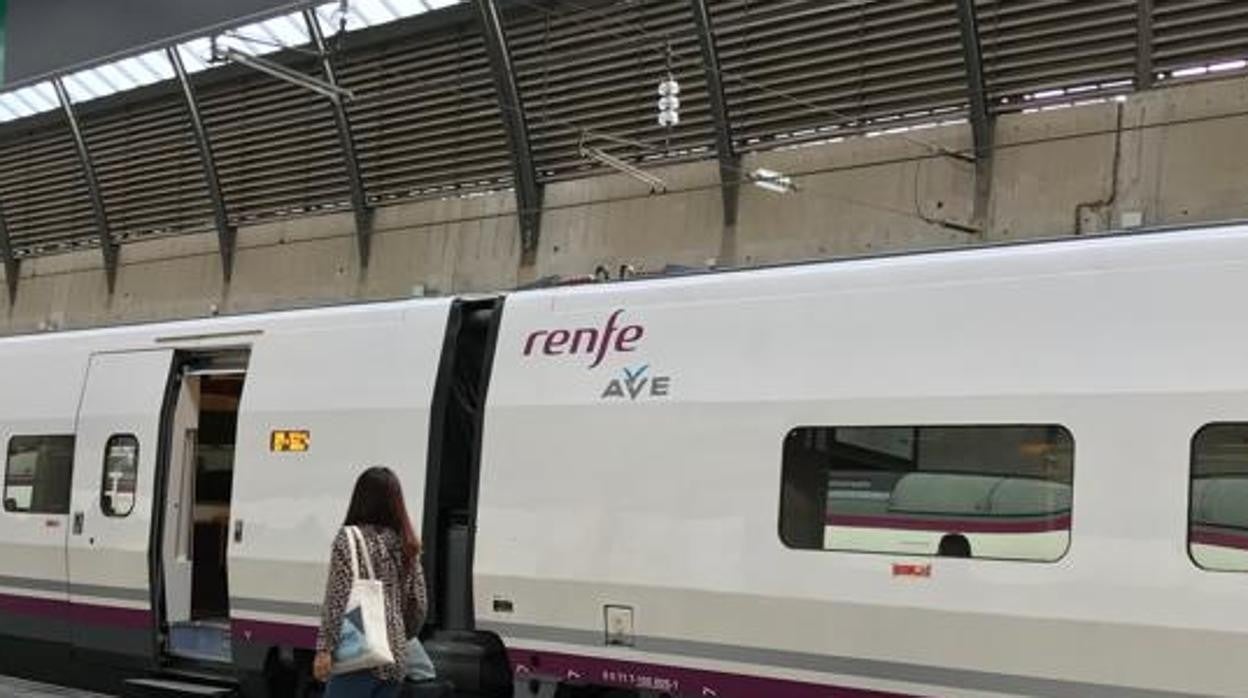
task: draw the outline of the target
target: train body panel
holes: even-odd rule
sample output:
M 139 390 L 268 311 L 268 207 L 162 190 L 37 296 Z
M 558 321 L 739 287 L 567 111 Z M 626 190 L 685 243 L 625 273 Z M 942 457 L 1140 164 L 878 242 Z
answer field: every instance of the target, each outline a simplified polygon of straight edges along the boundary
M 273 649 L 313 647 L 330 541 L 340 524 L 356 470 L 384 463 L 399 473 L 414 520 L 421 519 L 431 403 L 451 301 L 434 300 L 310 310 L 11 338 L 0 342 L 0 368 L 8 391 L 0 399 L 0 437 L 8 446 L 4 511 L 0 513 L 0 640 L 14 659 L 32 642 L 40 642 L 38 653 L 3 669 L 30 673 L 41 664 L 54 679 L 68 658 L 135 671 L 154 670 L 177 658 L 258 672 L 271 662 Z
M 678 668 L 735 659 L 737 672 L 694 688 L 724 695 L 750 695 L 735 679 L 828 667 L 811 696 L 830 684 L 891 691 L 890 681 L 912 675 L 915 693 L 985 689 L 1020 695 L 1087 695 L 1113 689 L 1124 695 L 1238 695 L 1248 675 L 1219 659 L 1245 639 L 1239 618 L 1224 611 L 1245 602 L 1242 579 L 1200 570 L 1185 553 L 1192 436 L 1205 424 L 1248 417 L 1248 329 L 1229 320 L 1234 299 L 1248 293 L 1248 237 L 1236 229 L 1191 235 L 1162 235 L 900 257 L 528 294 L 507 300 L 486 413 L 475 583 L 477 619 L 506 638 L 519 671 L 539 674 L 551 662 L 533 649 L 597 659 L 563 669 L 628 687 L 679 684 Z M 1073 437 L 1073 514 L 1066 523 L 1069 549 L 1042 546 L 1045 560 L 948 559 L 891 554 L 793 548 L 782 539 L 786 439 L 802 428 L 897 428 L 903 425 L 1045 425 Z

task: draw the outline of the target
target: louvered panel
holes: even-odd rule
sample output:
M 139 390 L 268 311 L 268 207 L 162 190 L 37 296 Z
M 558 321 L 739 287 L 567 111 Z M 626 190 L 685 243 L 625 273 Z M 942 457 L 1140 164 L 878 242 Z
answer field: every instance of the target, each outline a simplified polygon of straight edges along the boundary
M 749 150 L 792 144 L 795 134 L 814 139 L 835 129 L 863 130 L 869 121 L 917 113 L 916 120 L 931 120 L 934 109 L 964 109 L 967 98 L 966 76 L 958 20 L 952 3 L 937 3 L 926 0 L 897 0 L 887 3 L 813 3 L 802 0 L 778 0 L 766 3 L 753 0 L 716 0 L 711 3 L 734 134 L 742 149 Z
M 759 150 L 964 116 L 967 106 L 967 79 L 955 0 L 822 1 L 802 0 L 709 0 L 736 146 L 742 151 Z M 602 169 L 578 155 L 582 134 L 591 132 L 592 144 L 644 165 L 714 157 L 714 132 L 699 44 L 687 0 L 631 0 L 627 2 L 527 0 L 508 4 L 505 22 L 540 178 L 548 181 L 599 174 Z M 462 7 L 458 15 L 433 13 L 380 31 L 352 35 L 336 60 L 340 81 L 358 95 L 349 108 L 367 195 L 378 204 L 507 188 L 514 177 L 488 58 L 476 19 Z M 350 207 L 341 148 L 327 99 L 301 88 L 235 68 L 242 77 L 227 82 L 195 77 L 230 216 L 236 222 Z M 1136 65 L 1138 0 L 975 0 L 990 107 L 998 112 L 1072 99 L 1071 87 L 1083 98 L 1132 90 Z M 201 168 L 179 93 L 152 87 L 140 101 L 80 109 L 114 232 L 120 240 L 208 227 L 213 220 Z M 96 245 L 95 224 L 72 140 L 65 126 L 7 125 L 0 147 L 0 193 L 19 251 L 34 254 Z M 1152 59 L 1160 72 L 1248 58 L 1248 3 L 1241 0 L 1154 0 Z M 682 124 L 668 132 L 657 124 L 656 85 L 668 68 L 668 41 L 671 67 L 682 84 Z M 315 63 L 303 55 L 301 70 L 318 75 Z
M 483 40 L 475 24 L 412 37 L 345 56 L 339 70 L 341 83 L 354 91 L 357 98 L 350 108 L 364 183 L 369 196 L 381 202 L 432 194 L 431 189 L 441 193 L 503 186 L 512 175 L 512 167 Z
M 1019 109 L 1028 105 L 1028 96 L 1038 92 L 1097 86 L 1113 91 L 1114 84 L 1132 80 L 1135 74 L 1138 27 L 1137 16 L 1138 0 L 1038 0 L 1022 3 L 1005 0 L 975 0 L 984 72 L 990 107 L 997 110 Z
M 1156 69 L 1166 71 L 1233 60 L 1248 59 L 1248 3 L 1241 0 L 1154 0 L 1153 26 L 1154 30 L 1154 65 Z
M 700 48 L 688 3 L 663 0 L 643 0 L 626 4 L 554 7 L 546 11 L 508 17 L 508 33 L 520 90 L 529 118 L 534 157 L 542 180 L 560 179 L 598 169 L 578 154 L 581 132 L 590 131 L 590 144 L 626 158 L 647 157 L 680 158 L 681 151 L 712 146 L 714 138 Z M 668 71 L 667 47 L 670 39 L 671 69 L 681 85 L 681 124 L 670 132 L 658 124 L 657 85 Z M 592 134 L 608 134 L 647 146 L 639 147 L 604 140 Z
M 111 230 L 116 237 L 125 239 L 202 229 L 211 225 L 212 212 L 202 167 L 180 94 L 172 92 L 159 97 L 102 114 L 83 114 L 80 119 L 86 140 L 91 150 Z
M 3 202 L 15 252 L 25 255 L 62 251 L 78 242 L 93 245 L 96 226 L 83 180 L 78 154 L 67 126 L 61 122 L 34 130 L 17 132 L 0 144 L 0 198 Z
M 199 92 L 201 111 L 213 144 L 223 194 L 229 216 L 233 221 L 249 221 L 342 204 L 349 199 L 349 187 L 329 100 L 311 91 L 262 76 L 248 76 L 230 83 L 203 87 Z M 315 66 L 305 62 L 296 68 L 315 76 Z

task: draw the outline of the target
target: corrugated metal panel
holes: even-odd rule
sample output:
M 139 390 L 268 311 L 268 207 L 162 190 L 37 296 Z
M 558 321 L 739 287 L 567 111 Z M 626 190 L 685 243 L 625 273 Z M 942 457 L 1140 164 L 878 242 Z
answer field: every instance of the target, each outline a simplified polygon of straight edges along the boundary
M 169 94 L 99 114 L 80 113 L 80 122 L 94 162 L 112 233 L 120 240 L 156 234 L 172 234 L 212 226 L 212 211 L 201 164 L 180 93 Z
M 340 146 L 328 99 L 315 93 L 262 75 L 250 75 L 237 81 L 206 87 L 199 92 L 200 109 L 212 140 L 227 212 L 233 221 L 241 222 L 342 206 L 350 197 Z M 297 67 L 311 75 L 317 74 L 310 60 Z
M 1154 0 L 1153 26 L 1154 30 L 1153 56 L 1155 69 L 1163 71 L 1171 71 L 1191 66 L 1248 58 L 1248 3 L 1243 0 Z
M 0 144 L 0 190 L 14 247 L 20 254 L 37 254 L 61 252 L 76 247 L 97 244 L 95 221 L 86 192 L 77 152 L 67 126 L 54 123 L 37 129 L 14 133 Z
M 745 149 L 762 149 L 804 138 L 825 138 L 833 131 L 840 134 L 871 128 L 874 121 L 886 117 L 894 122 L 931 120 L 933 110 L 964 110 L 967 100 L 966 76 L 957 15 L 952 3 L 937 3 L 926 0 L 898 0 L 878 3 L 808 2 L 801 0 L 716 0 L 711 3 L 734 135 Z
M 581 175 L 595 167 L 578 156 L 579 129 L 621 135 L 651 147 L 637 148 L 595 140 L 590 143 L 624 156 L 670 159 L 692 156 L 706 157 L 714 141 L 699 43 L 688 3 L 666 0 L 642 0 L 597 7 L 562 8 L 510 18 L 507 29 L 520 90 L 528 116 L 535 162 L 543 180 Z M 681 85 L 681 124 L 670 132 L 658 124 L 657 86 L 668 70 L 667 45 L 671 45 L 671 69 Z
M 339 69 L 340 83 L 356 92 L 356 100 L 349 108 L 366 190 L 375 202 L 503 187 L 512 178 L 506 138 L 495 101 L 494 90 L 483 42 L 475 27 L 453 27 L 434 34 L 423 35 L 345 55 Z
M 1134 77 L 1136 61 L 1138 0 L 1034 0 L 1027 2 L 1013 2 L 1009 0 L 976 0 L 985 77 L 990 106 L 1001 111 L 1028 106 L 1022 97 L 1040 92 L 1131 81 Z M 1131 84 L 1127 82 L 1117 86 L 1117 90 L 1130 90 Z
M 707 0 L 716 32 L 734 140 L 741 151 L 759 150 L 963 114 L 968 86 L 954 0 Z M 618 137 L 643 146 L 592 141 L 619 155 L 649 162 L 713 157 L 714 136 L 695 26 L 687 0 L 517 0 L 506 4 L 506 23 L 541 179 L 547 181 L 597 172 L 576 150 L 583 130 Z M 465 5 L 346 37 L 345 53 L 337 58 L 339 79 L 358 96 L 349 107 L 367 195 L 377 205 L 509 186 L 513 175 L 488 59 L 475 17 Z M 232 79 L 199 73 L 194 79 L 215 149 L 229 216 L 235 223 L 349 206 L 350 196 L 334 121 L 325 97 L 237 68 Z M 1137 58 L 1138 0 L 975 0 L 990 107 L 1000 113 L 1053 100 L 1131 90 Z M 79 111 L 95 159 L 112 228 L 119 239 L 207 228 L 213 221 L 198 159 L 177 90 L 157 85 L 128 101 L 121 95 Z M 7 123 L 0 131 L 0 193 L 18 250 L 30 255 L 95 244 L 95 226 L 70 134 L 61 119 L 48 115 Z M 1244 0 L 1154 0 L 1152 56 L 1158 72 L 1248 58 L 1248 3 Z M 657 124 L 656 85 L 666 71 L 669 42 L 672 67 L 682 85 L 682 124 L 669 133 Z M 320 75 L 314 60 L 288 51 L 303 72 Z

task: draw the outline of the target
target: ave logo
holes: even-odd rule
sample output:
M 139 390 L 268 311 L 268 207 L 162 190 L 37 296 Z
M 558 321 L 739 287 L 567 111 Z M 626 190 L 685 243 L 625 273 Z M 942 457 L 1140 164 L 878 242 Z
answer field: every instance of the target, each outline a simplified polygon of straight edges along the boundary
M 634 368 L 624 367 L 620 376 L 611 378 L 602 392 L 601 399 L 605 400 L 616 399 L 635 401 L 642 397 L 657 398 L 662 398 L 670 396 L 671 376 L 665 376 L 649 375 L 649 364 Z

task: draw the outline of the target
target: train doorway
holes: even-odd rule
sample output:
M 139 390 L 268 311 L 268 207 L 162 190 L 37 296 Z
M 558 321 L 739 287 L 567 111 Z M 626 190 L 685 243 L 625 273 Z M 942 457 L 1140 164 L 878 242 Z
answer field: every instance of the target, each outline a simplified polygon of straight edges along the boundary
M 245 349 L 180 355 L 179 375 L 167 433 L 168 459 L 164 489 L 164 507 L 159 530 L 163 605 L 163 654 L 176 659 L 222 664 L 231 662 L 227 553 L 238 413 L 245 383 L 248 353 Z

